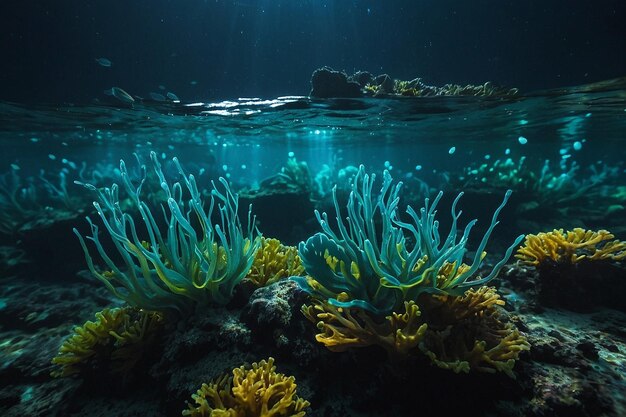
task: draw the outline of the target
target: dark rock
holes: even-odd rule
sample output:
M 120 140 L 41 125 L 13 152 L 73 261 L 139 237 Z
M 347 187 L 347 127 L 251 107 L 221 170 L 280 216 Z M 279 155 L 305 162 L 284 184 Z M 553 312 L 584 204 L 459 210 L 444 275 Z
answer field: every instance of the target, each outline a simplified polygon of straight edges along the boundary
M 39 384 L 7 385 L 0 389 L 0 413 L 5 417 L 42 416 L 60 416 L 69 415 L 68 410 L 68 399 L 75 395 L 81 381 L 69 379 L 57 379 L 47 381 Z
M 573 311 L 585 313 L 591 312 L 600 307 L 605 306 L 626 312 L 626 299 L 623 295 L 626 291 L 626 267 L 607 261 L 583 260 L 575 264 L 567 263 L 562 264 L 550 263 L 545 263 L 539 266 L 538 270 L 539 274 L 539 300 L 543 305 L 551 307 L 562 307 Z
M 311 80 L 312 89 L 309 96 L 319 98 L 354 98 L 363 96 L 359 83 L 348 80 L 347 74 L 343 72 L 335 71 L 327 67 L 323 67 L 314 71 Z
M 586 358 L 593 360 L 599 359 L 598 350 L 596 347 L 593 342 L 588 341 L 584 341 L 586 342 L 579 343 L 576 347 L 577 349 L 581 351 Z
M 251 326 L 263 331 L 271 331 L 280 327 L 289 327 L 294 313 L 293 309 L 302 305 L 306 296 L 298 287 L 294 281 L 288 280 L 281 280 L 271 285 L 257 289 L 252 295 L 248 303 L 243 309 L 241 315 L 242 320 Z
M 281 280 L 269 286 L 257 289 L 250 298 L 249 302 L 241 311 L 241 321 L 247 324 L 253 334 L 254 339 L 257 345 L 272 346 L 274 352 L 290 356 L 300 365 L 308 364 L 318 358 L 321 352 L 328 353 L 314 338 L 315 325 L 309 322 L 300 311 L 301 307 L 308 298 L 307 294 L 300 290 L 296 283 L 290 280 Z
M 353 81 L 357 83 L 363 88 L 368 84 L 372 83 L 374 79 L 373 75 L 370 73 L 366 71 L 359 71 L 349 77 L 349 81 Z

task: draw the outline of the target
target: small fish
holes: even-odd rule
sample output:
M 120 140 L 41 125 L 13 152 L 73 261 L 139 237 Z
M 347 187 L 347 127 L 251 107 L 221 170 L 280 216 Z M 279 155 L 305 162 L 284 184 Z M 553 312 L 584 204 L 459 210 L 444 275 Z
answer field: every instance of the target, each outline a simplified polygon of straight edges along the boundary
M 174 93 L 170 92 L 168 92 L 166 96 L 167 96 L 167 98 L 173 101 L 180 101 L 180 100 Z
M 152 92 L 150 92 L 149 95 L 151 99 L 157 101 L 162 102 L 166 100 L 166 97 L 161 94 Z
M 123 102 L 130 104 L 134 103 L 135 100 L 132 96 L 122 89 L 118 87 L 113 87 L 109 90 L 105 90 L 104 93 L 112 96 Z
M 95 61 L 100 65 L 104 67 L 110 67 L 112 66 L 112 62 L 108 59 L 103 57 L 99 58 L 96 58 Z

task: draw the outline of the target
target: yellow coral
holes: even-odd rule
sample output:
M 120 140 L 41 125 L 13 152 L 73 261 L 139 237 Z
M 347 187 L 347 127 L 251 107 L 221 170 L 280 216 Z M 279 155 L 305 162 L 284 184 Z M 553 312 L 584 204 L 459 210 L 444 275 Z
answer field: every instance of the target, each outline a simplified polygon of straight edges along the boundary
M 424 294 L 419 301 L 419 305 L 412 301 L 404 302 L 405 310 L 403 314 L 394 313 L 378 323 L 364 310 L 357 308 L 340 308 L 327 303 L 315 300 L 312 305 L 302 307 L 303 314 L 316 325 L 319 331 L 315 339 L 332 351 L 341 352 L 350 348 L 377 345 L 383 347 L 393 359 L 399 359 L 415 351 L 417 347 L 439 367 L 457 372 L 467 372 L 471 369 L 486 372 L 502 371 L 513 378 L 513 367 L 521 351 L 530 349 L 527 340 L 512 324 L 502 322 L 497 307 L 505 303 L 491 286 L 468 290 L 463 296 L 437 295 Z
M 576 263 L 584 259 L 595 260 L 622 260 L 626 258 L 626 242 L 614 239 L 614 235 L 605 230 L 593 231 L 576 228 L 571 231 L 564 232 L 563 229 L 556 229 L 551 232 L 527 235 L 523 246 L 519 248 L 515 256 L 526 264 L 536 266 L 547 261 Z
M 530 346 L 524 336 L 516 329 L 505 328 L 500 331 L 503 337 L 499 339 L 499 343 L 493 347 L 487 349 L 487 342 L 482 340 L 475 340 L 472 348 L 468 349 L 462 344 L 450 358 L 447 353 L 441 352 L 437 355 L 431 350 L 424 348 L 424 353 L 431 359 L 434 364 L 443 369 L 453 370 L 456 374 L 461 372 L 468 373 L 472 368 L 482 372 L 493 373 L 497 371 L 506 373 L 509 377 L 516 378 L 512 371 L 520 352 L 525 350 L 529 350 Z M 443 336 L 444 340 L 448 335 Z M 445 357 L 445 359 L 440 359 L 440 357 Z
M 493 287 L 482 287 L 477 289 L 470 289 L 461 297 L 442 295 L 430 296 L 424 303 L 429 327 L 420 346 L 421 350 L 439 367 L 457 372 L 468 372 L 472 369 L 490 373 L 501 371 L 514 378 L 513 369 L 521 351 L 529 350 L 530 346 L 526 339 L 513 324 L 501 321 L 502 316 L 496 308 L 505 304 Z
M 316 324 L 320 332 L 316 336 L 316 340 L 326 346 L 329 350 L 337 352 L 344 351 L 352 347 L 363 347 L 373 345 L 378 345 L 382 347 L 393 357 L 403 356 L 417 346 L 427 329 L 427 325 L 419 320 L 420 314 L 419 308 L 413 301 L 405 302 L 405 312 L 401 314 L 395 313 L 386 317 L 384 322 L 378 324 L 363 310 L 356 308 L 342 308 L 320 301 L 314 301 L 312 305 L 304 305 L 301 310 L 308 320 Z
M 259 249 L 256 253 L 254 261 L 247 278 L 258 287 L 269 285 L 279 280 L 292 276 L 298 276 L 304 274 L 304 269 L 296 247 L 282 245 L 278 239 L 261 238 L 261 245 Z
M 232 377 L 224 376 L 209 384 L 203 384 L 196 394 L 192 395 L 195 405 L 188 404 L 188 409 L 183 411 L 182 416 L 202 417 L 302 417 L 306 415 L 305 410 L 311 403 L 296 396 L 296 385 L 294 376 L 287 377 L 283 374 L 275 372 L 274 360 L 271 356 L 267 361 L 263 360 L 258 363 L 253 363 L 251 367 L 242 366 L 234 369 Z
M 471 269 L 472 267 L 462 262 L 457 268 L 457 261 L 451 263 L 446 260 L 437 272 L 437 287 L 443 289 L 447 287 L 451 283 L 459 276 Z M 486 252 L 482 252 L 480 260 L 481 262 L 485 258 L 487 254 Z M 419 263 L 415 266 L 419 265 Z
M 437 322 L 449 324 L 473 317 L 481 317 L 488 313 L 492 313 L 497 306 L 505 306 L 505 301 L 501 299 L 494 287 L 484 286 L 476 289 L 469 289 L 463 296 L 457 297 L 443 294 L 424 297 L 422 301 L 425 309 L 430 317 L 435 317 Z
M 158 313 L 139 310 L 130 307 L 106 309 L 96 313 L 96 322 L 88 321 L 82 326 L 76 326 L 72 335 L 64 341 L 60 348 L 57 356 L 52 359 L 52 363 L 59 367 L 50 374 L 55 377 L 64 377 L 81 373 L 94 365 L 98 366 L 103 365 L 110 367 L 111 371 L 119 373 L 125 373 L 132 369 L 141 358 L 146 347 L 152 343 L 162 322 L 162 316 Z

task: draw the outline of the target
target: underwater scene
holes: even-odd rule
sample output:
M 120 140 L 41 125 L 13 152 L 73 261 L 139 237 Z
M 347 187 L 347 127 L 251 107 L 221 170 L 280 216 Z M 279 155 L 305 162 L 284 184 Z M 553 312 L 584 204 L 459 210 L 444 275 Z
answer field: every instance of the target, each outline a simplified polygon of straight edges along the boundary
M 614 21 L 626 18 L 626 6 L 610 1 L 600 10 L 572 3 L 569 23 L 551 27 L 569 48 L 545 35 L 560 1 L 541 10 L 510 5 L 494 10 L 485 2 L 473 10 L 452 0 L 428 8 L 422 1 L 275 1 L 242 1 L 189 1 L 177 10 L 171 2 L 157 1 L 151 10 L 132 0 L 125 6 L 91 2 L 6 8 L 8 39 L 2 68 L 0 104 L 0 415 L 9 416 L 369 417 L 374 416 L 626 416 L 626 30 Z M 444 22 L 456 23 L 460 13 L 479 29 L 479 16 L 498 16 L 504 23 L 472 32 L 459 27 L 451 38 L 428 37 Z M 459 42 L 466 35 L 477 56 L 452 66 L 436 48 Z M 537 25 L 514 52 L 493 53 L 527 22 Z M 92 35 L 59 45 L 54 60 L 49 46 L 89 30 Z M 207 27 L 191 51 L 180 33 L 198 34 Z M 323 43 L 328 53 L 304 47 L 310 36 Z M 595 51 L 611 37 L 617 46 L 610 54 Z M 404 31 L 381 27 L 383 19 L 411 28 Z M 158 24 L 168 25 L 172 38 L 152 30 Z M 67 73 L 67 62 L 79 62 L 75 76 Z M 448 50 L 461 59 L 466 44 Z M 207 65 L 204 75 L 191 62 Z M 131 35 L 122 43 L 118 31 Z

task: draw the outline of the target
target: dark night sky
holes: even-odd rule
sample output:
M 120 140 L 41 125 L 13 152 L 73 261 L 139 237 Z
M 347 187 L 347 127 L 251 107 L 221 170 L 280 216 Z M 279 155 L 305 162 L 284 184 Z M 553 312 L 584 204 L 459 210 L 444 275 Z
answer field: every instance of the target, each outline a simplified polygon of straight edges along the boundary
M 419 76 L 433 84 L 494 82 L 527 90 L 579 84 L 626 75 L 626 0 L 581 1 L 577 0 L 472 0 L 242 0 L 236 1 L 214 0 L 89 0 L 33 1 L 3 0 L 0 6 L 0 101 L 86 102 L 103 95 L 103 89 L 118 85 L 133 94 L 143 96 L 163 85 L 180 96 L 183 101 L 258 96 L 264 97 L 308 93 L 310 73 L 316 68 L 325 65 L 350 72 L 360 69 L 389 74 L 395 78 L 409 79 Z M 103 56 L 114 62 L 111 68 L 100 67 L 94 60 Z

